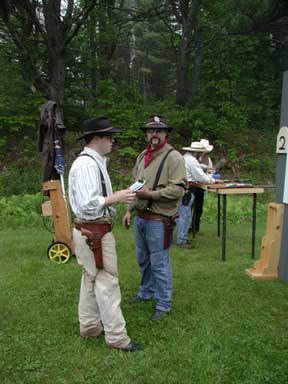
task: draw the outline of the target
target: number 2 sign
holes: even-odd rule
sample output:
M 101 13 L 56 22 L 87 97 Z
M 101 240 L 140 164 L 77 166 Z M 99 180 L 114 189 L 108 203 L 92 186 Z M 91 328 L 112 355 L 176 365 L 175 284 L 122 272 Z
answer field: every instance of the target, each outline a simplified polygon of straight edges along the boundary
M 286 127 L 281 127 L 277 136 L 277 142 L 276 153 L 288 153 L 288 128 Z

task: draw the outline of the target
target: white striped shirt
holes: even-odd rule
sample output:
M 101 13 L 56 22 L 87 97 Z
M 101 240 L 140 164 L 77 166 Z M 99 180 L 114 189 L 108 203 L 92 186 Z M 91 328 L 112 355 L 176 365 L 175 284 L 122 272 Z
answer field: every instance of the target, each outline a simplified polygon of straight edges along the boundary
M 73 212 L 78 219 L 86 221 L 95 220 L 98 218 L 109 215 L 114 216 L 116 211 L 114 207 L 109 207 L 109 212 L 105 204 L 105 198 L 103 197 L 103 193 L 99 168 L 101 169 L 106 185 L 107 195 L 109 196 L 113 193 L 110 178 L 108 174 L 106 166 L 107 158 L 102 156 L 94 150 L 86 146 L 80 155 L 86 154 L 90 156 L 79 156 L 73 163 L 69 173 L 69 198 L 71 207 Z

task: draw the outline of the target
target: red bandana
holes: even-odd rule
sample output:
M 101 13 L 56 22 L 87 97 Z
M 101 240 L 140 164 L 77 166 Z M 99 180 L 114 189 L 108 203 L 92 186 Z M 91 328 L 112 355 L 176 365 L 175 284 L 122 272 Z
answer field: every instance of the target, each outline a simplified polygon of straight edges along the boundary
M 150 163 L 153 159 L 155 154 L 156 153 L 160 150 L 167 144 L 168 140 L 166 139 L 163 143 L 158 146 L 154 148 L 152 148 L 150 142 L 148 145 L 146 149 L 146 151 L 144 157 L 144 168 L 146 168 Z

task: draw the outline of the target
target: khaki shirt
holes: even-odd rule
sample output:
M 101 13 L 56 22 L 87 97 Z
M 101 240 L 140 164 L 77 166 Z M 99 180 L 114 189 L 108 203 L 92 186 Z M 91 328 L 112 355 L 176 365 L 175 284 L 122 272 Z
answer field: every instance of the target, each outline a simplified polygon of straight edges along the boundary
M 174 150 L 170 152 L 165 160 L 158 184 L 155 191 L 152 191 L 152 202 L 151 211 L 157 214 L 161 214 L 167 216 L 173 216 L 177 211 L 179 202 L 183 195 L 184 195 L 187 184 L 185 166 L 182 155 L 178 151 Z M 163 158 L 172 146 L 167 143 L 161 150 L 157 152 L 152 160 L 146 168 L 144 168 L 144 150 L 137 158 L 133 173 L 135 180 L 139 180 L 145 178 L 147 189 L 152 190 L 158 169 Z M 145 200 L 136 198 L 136 201 L 130 205 L 129 209 L 145 210 L 148 206 L 149 200 Z

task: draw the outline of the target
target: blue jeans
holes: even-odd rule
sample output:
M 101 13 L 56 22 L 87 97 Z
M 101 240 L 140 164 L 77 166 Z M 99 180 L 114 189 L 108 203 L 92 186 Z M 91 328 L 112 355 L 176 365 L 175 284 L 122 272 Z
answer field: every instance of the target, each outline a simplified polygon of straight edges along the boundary
M 169 312 L 171 308 L 172 286 L 172 273 L 169 252 L 169 248 L 164 249 L 164 224 L 160 221 L 152 220 L 148 220 L 135 216 L 134 226 L 136 242 L 136 254 L 141 274 L 141 282 L 138 295 L 143 300 L 156 299 L 156 309 L 163 311 Z
M 186 244 L 188 241 L 189 230 L 191 223 L 192 219 L 192 215 L 191 208 L 193 204 L 195 197 L 193 193 L 191 193 L 191 197 L 187 205 L 183 205 L 181 200 L 180 206 L 179 204 L 178 211 L 179 217 L 177 220 L 177 244 Z

